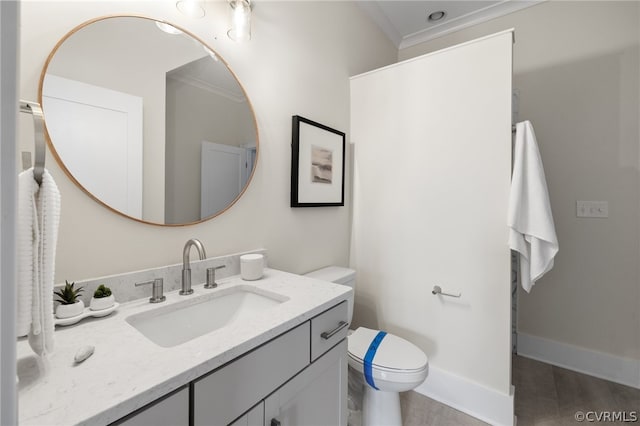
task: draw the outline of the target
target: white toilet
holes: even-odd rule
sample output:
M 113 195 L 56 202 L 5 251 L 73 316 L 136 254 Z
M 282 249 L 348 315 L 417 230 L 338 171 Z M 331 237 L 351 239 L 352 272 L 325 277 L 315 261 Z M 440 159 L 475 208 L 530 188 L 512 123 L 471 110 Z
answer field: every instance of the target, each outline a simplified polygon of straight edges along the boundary
M 348 339 L 348 361 L 351 371 L 356 371 L 364 383 L 363 414 L 362 426 L 402 426 L 399 393 L 411 390 L 424 382 L 428 373 L 428 360 L 423 351 L 411 343 L 395 335 L 381 331 L 360 327 L 350 333 Z M 347 268 L 331 266 L 305 274 L 309 277 L 353 287 L 355 283 L 355 271 Z M 352 321 L 353 307 L 353 300 L 350 300 L 348 309 L 349 321 Z

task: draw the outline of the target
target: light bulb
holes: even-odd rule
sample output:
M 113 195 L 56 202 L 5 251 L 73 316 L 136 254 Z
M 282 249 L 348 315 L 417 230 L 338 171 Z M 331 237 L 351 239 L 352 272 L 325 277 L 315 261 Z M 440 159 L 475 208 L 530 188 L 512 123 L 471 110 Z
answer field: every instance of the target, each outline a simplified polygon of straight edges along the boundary
M 239 42 L 249 41 L 251 38 L 251 3 L 247 0 L 230 0 L 230 7 L 232 8 L 231 15 L 231 28 L 227 33 L 230 39 Z

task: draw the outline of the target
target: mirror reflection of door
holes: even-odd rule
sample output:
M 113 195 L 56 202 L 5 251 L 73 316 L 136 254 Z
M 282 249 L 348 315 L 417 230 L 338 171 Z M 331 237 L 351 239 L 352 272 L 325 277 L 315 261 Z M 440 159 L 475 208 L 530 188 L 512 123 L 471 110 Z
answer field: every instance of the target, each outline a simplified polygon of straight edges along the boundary
M 202 141 L 201 162 L 201 217 L 205 218 L 213 215 L 225 209 L 240 193 L 244 187 L 250 175 L 255 157 L 255 148 L 242 148 Z
M 45 95 L 42 100 L 46 115 L 48 132 L 56 138 L 56 148 L 58 155 L 64 158 L 68 168 L 74 171 L 74 177 L 85 185 L 87 190 L 112 207 L 130 216 L 142 217 L 143 143 L 143 101 L 141 97 L 49 74 L 46 80 Z

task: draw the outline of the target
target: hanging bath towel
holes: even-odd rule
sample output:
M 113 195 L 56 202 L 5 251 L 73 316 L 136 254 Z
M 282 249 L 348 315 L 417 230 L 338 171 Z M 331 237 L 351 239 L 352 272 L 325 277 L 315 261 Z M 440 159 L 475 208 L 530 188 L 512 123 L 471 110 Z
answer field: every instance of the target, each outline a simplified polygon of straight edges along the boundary
M 530 122 L 526 121 L 517 124 L 514 148 L 514 160 L 508 214 L 508 224 L 510 228 L 509 245 L 511 249 L 519 253 L 520 261 L 520 277 L 523 288 L 529 293 L 534 283 L 538 280 L 554 266 L 554 258 L 559 249 L 543 167 L 534 132 Z
M 42 183 L 39 187 L 33 178 L 33 169 L 29 169 L 19 175 L 18 262 L 18 299 L 17 332 L 19 336 L 28 335 L 29 343 L 36 354 L 43 356 L 53 350 L 54 319 L 53 312 L 53 290 L 56 248 L 60 215 L 60 193 L 51 175 L 45 169 L 42 179 Z

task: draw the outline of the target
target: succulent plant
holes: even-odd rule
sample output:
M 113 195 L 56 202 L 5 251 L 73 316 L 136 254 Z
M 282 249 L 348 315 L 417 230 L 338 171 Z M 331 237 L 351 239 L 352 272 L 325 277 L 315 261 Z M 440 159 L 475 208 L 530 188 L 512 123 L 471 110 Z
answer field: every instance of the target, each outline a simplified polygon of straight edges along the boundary
M 112 290 L 104 285 L 100 285 L 95 291 L 93 297 L 96 298 L 104 298 L 112 295 Z
M 75 282 L 70 283 L 65 280 L 65 287 L 59 291 L 55 291 L 54 294 L 59 298 L 58 300 L 61 304 L 66 305 L 70 305 L 76 303 L 77 299 L 82 291 L 83 291 L 83 287 L 79 287 L 74 289 Z

